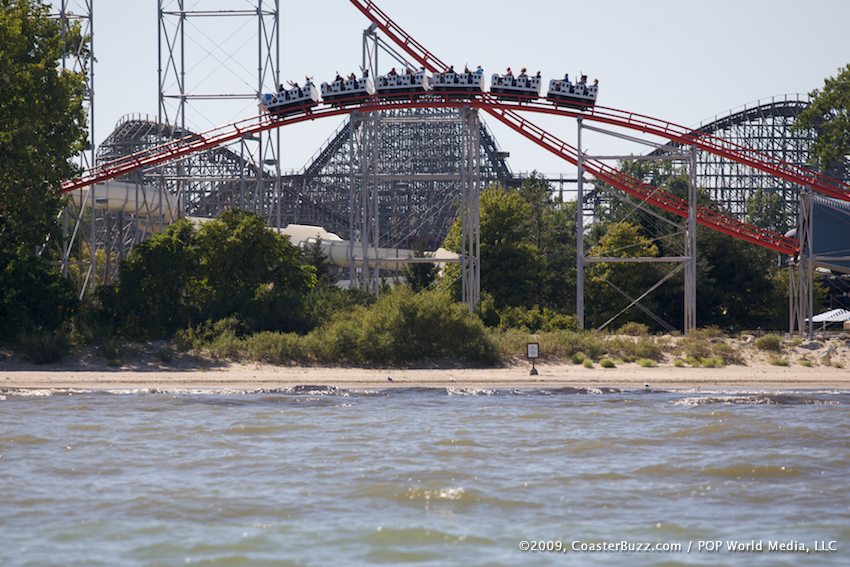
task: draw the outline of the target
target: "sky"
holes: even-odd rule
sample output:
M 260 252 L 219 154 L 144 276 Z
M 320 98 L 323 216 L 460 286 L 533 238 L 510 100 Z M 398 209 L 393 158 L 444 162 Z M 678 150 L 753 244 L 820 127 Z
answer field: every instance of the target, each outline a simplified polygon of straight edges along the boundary
M 793 93 L 809 93 L 850 61 L 850 41 L 846 33 L 850 4 L 847 0 L 640 0 L 596 0 L 592 2 L 567 0 L 378 0 L 378 5 L 403 28 L 443 60 L 457 67 L 483 65 L 486 74 L 525 67 L 548 78 L 583 72 L 600 81 L 599 104 L 692 125 L 757 100 Z M 95 142 L 100 143 L 126 113 L 157 115 L 158 20 L 156 0 L 94 0 L 95 104 Z M 336 72 L 355 72 L 361 61 L 362 30 L 370 23 L 348 0 L 281 1 L 281 79 L 302 81 L 306 74 L 320 82 L 332 79 Z M 233 18 L 194 18 L 187 26 L 187 85 L 196 93 L 245 93 L 257 90 L 257 19 Z M 337 117 L 285 127 L 282 132 L 282 168 L 300 169 L 342 121 Z M 514 171 L 570 172 L 569 165 L 485 116 Z M 257 111 L 254 100 L 193 103 L 190 128 L 201 130 L 254 115 Z M 586 135 L 586 149 L 595 154 L 643 152 L 641 147 L 597 134 Z M 531 119 L 566 141 L 575 141 L 575 121 L 535 115 Z M 185 0 L 186 9 L 252 9 L 258 0 Z M 162 0 L 166 9 L 177 5 L 176 0 Z M 264 90 L 274 88 L 270 80 Z

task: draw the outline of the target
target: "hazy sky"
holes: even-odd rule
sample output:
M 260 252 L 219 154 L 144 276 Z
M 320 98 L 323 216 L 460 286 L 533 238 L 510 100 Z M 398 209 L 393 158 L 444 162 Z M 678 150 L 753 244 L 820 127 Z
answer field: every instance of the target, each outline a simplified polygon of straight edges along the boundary
M 599 104 L 646 114 L 689 125 L 747 103 L 780 94 L 809 92 L 850 61 L 850 40 L 847 35 L 850 7 L 848 0 L 641 0 L 556 1 L 552 0 L 379 0 L 378 4 L 404 28 L 446 62 L 459 66 L 482 64 L 487 76 L 506 67 L 539 69 L 546 78 L 582 71 L 600 80 Z M 94 0 L 96 142 L 102 141 L 122 115 L 129 113 L 157 114 L 157 2 L 153 0 Z M 369 22 L 346 0 L 281 1 L 281 77 L 301 81 L 306 73 L 321 81 L 356 70 L 361 60 L 361 33 Z M 245 92 L 255 88 L 257 60 L 256 19 L 194 19 L 187 26 L 187 81 L 194 92 Z M 336 118 L 283 128 L 283 168 L 300 168 L 341 122 Z M 503 149 L 510 151 L 514 171 L 535 169 L 546 172 L 567 171 L 569 166 L 491 120 L 487 121 Z M 214 105 L 198 103 L 192 120 L 194 129 L 203 129 L 255 114 L 255 101 L 236 101 Z M 185 0 L 186 9 L 250 9 L 257 0 Z M 575 139 L 575 121 L 534 116 L 534 120 L 568 141 Z M 621 144 L 599 136 L 588 139 L 591 152 L 627 151 Z

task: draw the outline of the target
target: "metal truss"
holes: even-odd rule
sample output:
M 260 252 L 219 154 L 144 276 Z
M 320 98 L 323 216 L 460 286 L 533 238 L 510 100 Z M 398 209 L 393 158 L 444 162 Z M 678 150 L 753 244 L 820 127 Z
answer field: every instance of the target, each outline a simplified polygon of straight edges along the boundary
M 675 265 L 663 277 L 637 297 L 633 297 L 610 281 L 605 282 L 630 302 L 625 307 L 598 327 L 597 331 L 604 329 L 624 313 L 633 307 L 639 309 L 668 331 L 672 331 L 676 328 L 640 302 L 679 272 L 684 272 L 684 311 L 683 330 L 687 335 L 697 328 L 696 296 L 697 290 L 696 274 L 697 254 L 696 236 L 697 226 L 697 150 L 695 146 L 684 148 L 675 148 L 670 145 L 661 145 L 632 136 L 592 126 L 585 126 L 581 117 L 577 121 L 577 144 L 578 157 L 577 202 L 581 204 L 576 211 L 577 239 L 576 243 L 577 263 L 576 310 L 579 329 L 584 329 L 585 318 L 584 299 L 584 270 L 588 263 L 670 263 Z M 684 238 L 682 256 L 653 257 L 592 257 L 587 255 L 584 244 L 584 226 L 587 202 L 584 190 L 584 167 L 586 160 L 607 160 L 628 161 L 635 159 L 679 161 L 688 163 L 688 181 L 687 214 L 682 224 L 676 223 L 646 208 L 646 201 L 635 201 L 614 191 L 609 196 L 621 200 L 632 207 L 631 212 L 642 211 L 677 227 Z M 585 154 L 582 148 L 582 133 L 585 129 L 606 135 L 635 142 L 657 148 L 648 156 L 593 156 Z M 594 198 L 598 198 L 598 193 L 590 193 Z
M 353 113 L 348 125 L 349 149 L 349 273 L 351 285 L 378 294 L 382 283 L 380 248 L 439 247 L 460 208 L 461 232 L 462 299 L 473 309 L 480 297 L 480 223 L 479 200 L 481 160 L 480 130 L 477 113 L 470 108 L 429 114 L 423 121 L 438 129 L 437 135 L 423 137 L 418 140 L 431 150 L 420 154 L 416 151 L 415 137 L 406 137 L 407 144 L 398 145 L 399 138 L 392 136 L 385 140 L 385 133 L 395 133 L 393 126 L 422 124 L 423 116 L 412 117 L 406 113 L 381 112 Z M 355 268 L 356 252 L 365 260 L 359 271 Z M 447 139 L 459 143 L 440 144 Z M 437 147 L 448 153 L 436 153 Z M 439 135 L 444 129 L 446 137 Z
M 63 42 L 67 44 L 67 34 L 76 27 L 84 40 L 75 46 L 75 51 L 62 55 L 61 68 L 77 73 L 83 78 L 84 86 L 82 105 L 87 117 L 86 127 L 90 146 L 72 159 L 83 172 L 95 165 L 94 126 L 95 111 L 94 100 L 94 19 L 93 0 L 59 0 L 57 13 L 51 15 L 60 21 Z M 94 193 L 89 193 L 88 199 L 66 206 L 61 215 L 63 234 L 61 254 L 61 270 L 64 275 L 69 275 L 72 262 L 76 265 L 82 297 L 89 284 L 94 282 L 98 228 L 97 223 L 98 217 L 94 209 Z
M 381 159 L 379 174 L 381 246 L 407 248 L 420 244 L 429 249 L 439 247 L 456 215 L 463 184 L 462 174 L 466 163 L 467 126 L 462 109 L 415 109 L 380 112 L 375 124 Z M 362 118 L 347 122 L 337 129 L 303 169 L 284 176 L 282 184 L 287 194 L 297 197 L 284 205 L 283 221 L 324 226 L 328 230 L 349 238 L 351 151 L 357 152 L 361 137 L 358 132 L 365 122 Z M 481 184 L 498 183 L 508 186 L 513 185 L 513 176 L 495 139 L 482 121 L 476 120 L 480 145 L 476 152 Z
M 217 117 L 229 101 L 246 101 L 250 108 L 264 90 L 276 89 L 280 82 L 280 47 L 279 0 L 214 0 L 186 8 L 185 0 L 158 0 L 158 65 L 159 106 L 157 122 L 161 141 L 188 135 L 191 130 L 201 131 L 210 119 L 203 115 L 204 108 L 215 110 Z M 229 147 L 229 155 L 214 150 L 209 156 L 184 161 L 174 172 L 172 167 L 163 168 L 159 185 L 167 185 L 184 199 L 184 211 L 215 213 L 228 206 L 241 206 L 265 217 L 268 221 L 279 220 L 275 206 L 268 198 L 266 167 L 271 166 L 279 176 L 280 133 L 276 130 L 246 135 Z M 253 43 L 257 48 L 243 53 L 230 51 Z M 219 195 L 211 196 L 210 183 L 219 184 Z M 230 157 L 218 167 L 211 167 L 223 155 Z M 205 165 L 199 172 L 192 168 L 199 161 Z M 277 196 L 281 189 L 277 186 L 270 192 Z
M 705 151 L 699 151 L 697 158 L 697 184 L 707 190 L 711 199 L 720 208 L 742 219 L 749 217 L 754 213 L 761 218 L 753 218 L 760 226 L 783 233 L 795 227 L 801 186 L 795 183 Z M 810 162 L 810 150 L 817 137 L 815 130 L 798 130 L 793 127 L 796 118 L 810 103 L 808 96 L 786 95 L 757 101 L 701 124 L 696 130 L 719 137 L 748 149 L 797 166 L 807 166 Z M 759 211 L 747 210 L 756 195 L 768 199 L 774 196 L 779 198 L 774 211 Z

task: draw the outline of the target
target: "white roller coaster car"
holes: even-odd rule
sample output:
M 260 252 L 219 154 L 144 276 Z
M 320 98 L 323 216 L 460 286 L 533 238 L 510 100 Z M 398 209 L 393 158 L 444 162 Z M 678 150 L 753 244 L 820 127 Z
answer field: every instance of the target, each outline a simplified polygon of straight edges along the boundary
M 473 93 L 477 94 L 484 91 L 485 81 L 483 71 L 479 72 L 469 72 L 457 73 L 452 70 L 442 73 L 434 73 L 431 79 L 431 86 L 433 91 L 447 91 L 450 93 Z
M 511 73 L 503 75 L 493 74 L 491 78 L 491 83 L 490 92 L 500 98 L 516 100 L 529 99 L 540 97 L 541 89 L 541 78 L 539 74 L 535 76 L 530 76 L 522 72 L 519 76 L 515 76 Z
M 410 93 L 421 92 L 431 90 L 430 85 L 430 78 L 421 70 L 417 72 L 408 71 L 401 74 L 396 73 L 394 69 L 387 74 L 378 76 L 376 80 L 376 89 L 378 94 Z
M 323 101 L 330 103 L 337 103 L 342 100 L 368 96 L 375 94 L 375 89 L 372 78 L 365 76 L 360 78 L 351 78 L 345 79 L 339 78 L 330 83 L 325 82 L 321 84 L 321 90 Z
M 569 106 L 576 108 L 586 108 L 594 106 L 597 98 L 598 90 L 598 83 L 596 80 L 593 85 L 588 85 L 586 75 L 582 75 L 580 80 L 576 83 L 571 83 L 567 77 L 563 80 L 551 80 L 549 86 L 547 98 L 552 101 L 557 105 Z
M 319 93 L 311 81 L 307 81 L 303 87 L 295 86 L 289 89 L 285 89 L 281 88 L 277 93 L 263 93 L 259 106 L 260 110 L 271 114 L 280 115 L 284 115 L 302 112 L 305 110 L 316 106 L 320 102 Z

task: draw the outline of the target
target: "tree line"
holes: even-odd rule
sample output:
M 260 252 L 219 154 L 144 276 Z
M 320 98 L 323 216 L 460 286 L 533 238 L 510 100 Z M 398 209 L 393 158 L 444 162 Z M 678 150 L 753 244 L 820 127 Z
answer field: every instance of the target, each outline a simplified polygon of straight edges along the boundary
M 352 313 L 372 320 L 376 329 L 403 336 L 397 325 L 409 325 L 414 313 L 436 323 L 462 318 L 462 331 L 474 334 L 484 328 L 523 328 L 531 331 L 575 328 L 576 280 L 576 203 L 558 201 L 545 181 L 534 177 L 515 190 L 492 186 L 481 193 L 481 270 L 483 299 L 472 321 L 458 309 L 443 312 L 436 305 L 459 298 L 458 266 L 449 266 L 440 274 L 428 265 L 414 265 L 403 274 L 410 290 L 386 301 L 334 286 L 334 271 L 317 245 L 302 250 L 266 227 L 260 217 L 233 209 L 198 227 L 182 219 L 135 247 L 121 265 L 117 280 L 80 299 L 78 289 L 60 272 L 61 258 L 59 215 L 66 202 L 59 189 L 62 180 L 79 173 L 69 158 L 87 147 L 83 76 L 57 66 L 61 57 L 87 48 L 78 26 L 64 31 L 39 0 L 0 0 L 0 157 L 0 344 L 11 345 L 32 342 L 34 338 L 64 336 L 83 342 L 116 336 L 134 339 L 172 338 L 191 328 L 196 334 L 226 320 L 228 329 L 243 335 L 264 332 L 308 334 L 332 321 L 337 327 L 340 349 L 368 340 L 345 326 Z M 782 328 L 787 322 L 787 276 L 775 254 L 703 228 L 698 231 L 698 324 L 733 329 Z M 585 238 L 589 254 L 597 256 L 681 256 L 683 239 L 672 215 L 635 213 L 629 205 L 613 200 L 597 210 Z M 813 93 L 813 104 L 800 116 L 799 125 L 822 132 L 813 153 L 824 171 L 832 171 L 850 155 L 850 64 Z M 595 263 L 586 268 L 587 324 L 598 327 L 664 275 L 666 267 L 656 264 Z M 646 310 L 631 308 L 615 324 L 632 320 L 663 331 L 662 320 L 680 327 L 683 316 L 682 277 L 677 274 L 645 299 Z M 626 163 L 621 166 L 631 174 L 679 196 L 686 195 L 687 179 L 682 171 L 668 164 Z M 751 200 L 748 221 L 773 228 L 776 205 L 767 194 Z M 457 251 L 461 237 L 459 220 L 450 228 L 444 246 Z M 427 342 L 440 340 L 420 327 L 416 336 Z M 711 205 L 702 191 L 699 202 Z

